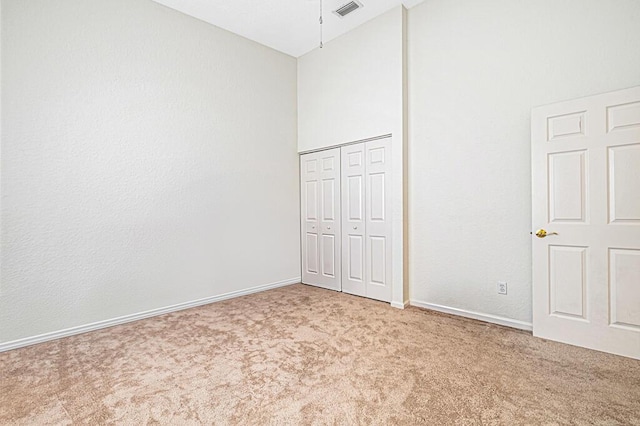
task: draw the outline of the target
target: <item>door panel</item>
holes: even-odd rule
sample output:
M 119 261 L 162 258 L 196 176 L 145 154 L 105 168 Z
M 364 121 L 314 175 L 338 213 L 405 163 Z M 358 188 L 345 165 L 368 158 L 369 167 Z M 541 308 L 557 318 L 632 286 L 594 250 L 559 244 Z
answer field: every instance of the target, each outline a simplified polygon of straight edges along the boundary
M 318 203 L 318 199 L 317 190 L 318 182 L 315 180 L 313 181 L 306 182 L 306 213 L 304 217 L 308 221 L 318 221 L 318 211 L 317 207 Z
M 302 282 L 330 289 L 341 290 L 340 277 L 341 266 L 340 227 L 340 149 L 333 149 L 314 153 L 301 155 L 301 202 L 303 223 L 302 227 L 306 237 L 306 244 L 302 244 Z
M 319 218 L 319 185 L 318 158 L 313 154 L 309 154 L 300 156 L 301 184 L 301 204 L 302 232 L 304 236 L 302 247 L 302 281 L 308 283 L 314 283 L 320 281 L 320 275 L 319 271 L 320 263 Z
M 384 286 L 386 283 L 385 267 L 386 261 L 385 236 L 372 236 L 370 239 L 370 283 Z
M 632 102 L 615 105 L 607 106 L 607 131 L 609 132 L 634 128 L 640 128 L 640 101 Z
M 548 198 L 549 208 L 549 222 L 586 222 L 586 216 L 586 150 L 555 153 L 548 155 L 549 183 Z
M 370 215 L 369 220 L 383 222 L 385 219 L 385 192 L 386 194 L 385 185 L 385 173 L 369 173 L 369 198 L 370 210 L 369 208 Z
M 361 296 L 365 296 L 365 195 L 366 188 L 365 183 L 365 148 L 364 143 L 346 146 L 341 148 L 342 163 L 341 167 L 342 179 L 342 204 L 343 208 L 342 217 L 343 228 L 342 232 L 343 240 L 343 265 L 342 286 L 344 292 Z
M 618 249 L 609 249 L 609 256 L 610 272 L 609 281 L 611 300 L 611 324 L 617 326 L 630 327 L 631 329 L 640 331 L 640 307 L 638 303 L 640 299 L 640 250 Z
M 628 145 L 616 146 L 608 148 L 609 168 L 608 172 L 609 178 L 609 217 L 611 222 L 623 222 L 640 224 L 640 168 L 637 167 L 640 162 L 640 143 Z
M 322 220 L 325 222 L 335 221 L 336 217 L 336 205 L 335 201 L 336 191 L 336 182 L 333 178 L 331 179 L 324 179 L 322 183 L 322 201 L 323 211 Z
M 365 142 L 365 171 L 366 179 L 365 238 L 366 245 L 365 292 L 367 297 L 388 302 L 391 301 L 391 212 L 390 182 L 391 178 L 391 150 L 390 138 Z
M 580 318 L 584 319 L 586 316 L 586 254 L 587 248 L 583 247 L 563 246 L 549 246 L 549 267 L 550 313 L 554 315 L 567 316 L 574 318 Z
M 341 282 L 341 247 L 340 228 L 341 224 L 340 211 L 340 148 L 323 151 L 317 153 L 321 161 L 322 168 L 321 173 L 322 184 L 321 205 L 322 216 L 320 226 L 322 236 L 321 240 L 322 262 L 323 267 L 321 285 L 328 288 L 340 291 L 342 289 Z
M 353 280 L 360 284 L 364 282 L 364 238 L 360 235 L 347 235 L 347 241 L 348 239 L 346 258 L 348 262 L 348 267 L 346 277 L 347 280 Z
M 535 108 L 532 112 L 532 153 L 533 229 L 543 228 L 550 233 L 544 238 L 533 237 L 533 332 L 537 336 L 640 359 L 640 191 L 640 87 Z
M 317 234 L 306 233 L 306 249 L 305 256 L 306 262 L 302 262 L 306 265 L 304 271 L 309 274 L 318 274 L 318 241 Z
M 364 207 L 363 203 L 364 199 L 364 184 L 362 175 L 355 176 L 347 176 L 346 191 L 345 205 L 348 210 L 347 213 L 348 214 L 347 219 L 350 221 L 363 221 L 364 215 Z
M 322 239 L 323 239 L 322 246 L 322 272 L 323 276 L 331 278 L 335 278 L 335 255 L 336 243 L 334 235 L 327 234 L 323 234 Z

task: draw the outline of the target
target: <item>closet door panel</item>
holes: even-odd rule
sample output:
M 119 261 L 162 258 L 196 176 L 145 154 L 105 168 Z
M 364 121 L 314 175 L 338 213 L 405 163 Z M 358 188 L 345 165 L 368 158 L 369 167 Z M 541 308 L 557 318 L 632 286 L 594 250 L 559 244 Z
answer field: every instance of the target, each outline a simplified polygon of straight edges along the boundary
M 313 153 L 300 156 L 301 186 L 302 250 L 302 282 L 312 284 L 319 283 L 320 279 L 319 266 L 320 268 L 319 235 L 319 180 L 320 176 L 317 156 Z
M 331 278 L 336 278 L 335 268 L 336 244 L 335 235 L 330 235 L 324 234 L 322 237 L 323 241 L 322 242 L 322 257 L 323 261 L 322 266 L 322 272 L 323 276 Z
M 366 232 L 365 237 L 366 245 L 365 250 L 366 254 L 365 283 L 366 296 L 375 299 L 390 302 L 391 298 L 391 199 L 390 189 L 391 173 L 391 155 L 390 138 L 365 143 L 365 169 L 366 183 L 365 224 Z
M 365 177 L 365 147 L 363 143 L 341 147 L 342 166 L 341 164 L 342 184 L 342 245 L 343 249 L 342 258 L 343 262 L 342 283 L 343 291 L 349 293 L 365 297 L 365 196 L 366 192 Z
M 340 148 L 316 152 L 315 154 L 318 160 L 319 186 L 318 202 L 319 210 L 318 232 L 319 236 L 320 270 L 318 283 L 311 283 L 322 287 L 341 291 L 341 236 L 340 193 L 341 189 L 340 158 Z
M 320 197 L 321 214 L 320 229 L 322 236 L 320 240 L 322 261 L 322 283 L 324 287 L 340 291 L 342 288 L 340 276 L 341 267 L 340 221 L 340 148 L 318 152 L 320 159 L 322 187 Z
M 361 235 L 347 235 L 347 253 L 346 260 L 347 264 L 346 277 L 343 276 L 343 290 L 350 293 L 364 295 L 364 256 L 365 250 L 364 237 Z M 356 289 L 346 289 L 344 284 L 348 281 L 354 281 Z

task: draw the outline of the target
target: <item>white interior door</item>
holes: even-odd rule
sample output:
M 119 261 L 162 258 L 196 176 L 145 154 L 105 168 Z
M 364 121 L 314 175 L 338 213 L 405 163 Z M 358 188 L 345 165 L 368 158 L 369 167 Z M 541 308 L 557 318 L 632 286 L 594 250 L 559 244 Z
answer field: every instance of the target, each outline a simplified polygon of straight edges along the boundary
M 350 145 L 341 148 L 342 216 L 342 290 L 348 293 L 361 296 L 366 296 L 365 283 L 365 272 L 366 268 L 365 259 L 365 183 L 366 179 L 365 170 L 365 143 Z
M 334 290 L 341 290 L 341 242 L 340 233 L 341 229 L 340 210 L 340 148 L 301 155 L 301 200 L 303 241 L 302 246 L 302 282 Z
M 640 359 L 640 87 L 536 108 L 532 111 L 533 226 L 547 231 L 533 237 L 533 331 L 536 336 Z
M 390 302 L 392 293 L 391 285 L 392 273 L 392 249 L 391 238 L 392 234 L 391 209 L 391 139 L 387 138 L 365 143 L 365 283 L 366 297 L 383 301 Z

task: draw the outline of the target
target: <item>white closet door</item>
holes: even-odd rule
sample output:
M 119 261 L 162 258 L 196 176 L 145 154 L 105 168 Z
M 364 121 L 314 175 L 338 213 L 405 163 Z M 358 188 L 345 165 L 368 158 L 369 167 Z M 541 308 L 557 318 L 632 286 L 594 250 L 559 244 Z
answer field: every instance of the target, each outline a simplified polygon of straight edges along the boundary
M 365 281 L 365 164 L 365 143 L 346 146 L 341 148 L 342 202 L 342 290 L 348 293 L 361 296 L 366 296 Z
M 367 297 L 387 302 L 391 301 L 392 246 L 391 241 L 392 230 L 391 215 L 391 149 L 390 138 L 386 138 L 365 143 L 365 173 L 366 178 L 365 225 L 365 256 L 365 289 Z
M 302 228 L 302 282 L 310 284 L 319 282 L 319 270 L 320 261 L 319 238 L 319 172 L 318 159 L 316 154 L 307 154 L 300 157 L 301 184 L 301 206 Z
M 340 189 L 340 148 L 309 154 L 301 155 L 302 199 L 301 205 L 303 222 L 303 242 L 302 247 L 303 261 L 302 282 L 339 291 L 341 286 Z

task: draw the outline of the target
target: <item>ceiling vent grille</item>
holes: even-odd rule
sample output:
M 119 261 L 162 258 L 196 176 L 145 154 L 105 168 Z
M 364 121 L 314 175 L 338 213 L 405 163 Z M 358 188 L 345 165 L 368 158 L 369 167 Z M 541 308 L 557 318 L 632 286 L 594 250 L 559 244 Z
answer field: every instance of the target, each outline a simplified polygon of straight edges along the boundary
M 361 3 L 357 1 L 349 1 L 351 2 L 345 4 L 334 11 L 332 12 L 342 18 L 343 17 L 353 12 L 358 9 L 363 7 L 362 3 Z

